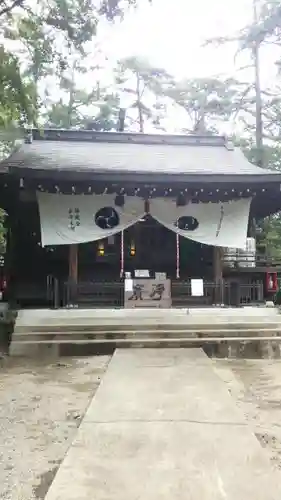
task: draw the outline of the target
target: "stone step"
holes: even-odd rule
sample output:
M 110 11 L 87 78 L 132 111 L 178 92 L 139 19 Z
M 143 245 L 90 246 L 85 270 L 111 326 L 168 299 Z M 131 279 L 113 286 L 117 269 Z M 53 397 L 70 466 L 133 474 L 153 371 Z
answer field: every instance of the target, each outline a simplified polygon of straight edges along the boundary
M 216 336 L 222 336 L 226 337 L 230 335 L 235 336 L 241 336 L 241 334 L 252 336 L 258 335 L 263 336 L 267 334 L 279 335 L 280 329 L 273 328 L 261 329 L 244 328 L 242 329 L 233 331 L 229 329 L 211 329 L 207 330 L 197 329 L 190 330 L 166 329 L 141 329 L 120 330 L 116 331 L 107 330 L 81 331 L 37 331 L 25 333 L 21 332 L 14 332 L 13 339 L 21 339 L 38 337 L 38 341 L 43 338 L 50 337 L 62 337 L 69 336 L 70 338 L 87 336 L 87 338 L 92 337 L 99 337 L 103 338 L 109 336 L 118 338 L 122 337 L 139 335 L 144 336 L 153 336 L 157 338 L 162 335 L 173 337 L 176 336 L 183 338 L 200 336 L 202 338 Z
M 277 344 L 278 349 L 281 337 L 281 317 L 276 310 L 268 312 L 264 309 L 241 309 L 241 310 L 213 308 L 200 310 L 175 309 L 161 310 L 141 309 L 129 310 L 120 309 L 104 310 L 82 309 L 60 310 L 47 310 L 19 311 L 10 348 L 10 354 L 28 356 L 33 352 L 36 357 L 41 351 L 60 350 L 59 345 L 91 345 L 116 347 L 155 346 L 189 347 L 193 345 L 216 344 L 223 349 L 234 342 L 236 346 L 242 346 L 257 341 L 258 345 L 267 346 L 267 341 L 272 348 Z
M 141 315 L 139 311 L 134 314 L 115 314 L 110 311 L 97 315 L 86 315 L 71 314 L 60 316 L 62 315 L 38 316 L 40 315 L 23 316 L 17 317 L 17 321 L 21 324 L 37 324 L 42 322 L 46 323 L 75 322 L 83 321 L 87 322 L 120 321 L 128 321 L 126 322 L 145 320 L 152 321 L 150 320 L 162 321 L 163 317 L 167 321 L 191 321 L 195 322 L 200 321 L 206 322 L 210 321 L 226 321 L 230 320 L 235 321 L 253 321 L 258 320 L 277 321 L 281 321 L 281 314 L 269 315 L 265 314 L 261 315 L 256 315 L 244 313 L 238 314 L 229 313 L 225 314 L 191 314 L 187 312 L 179 314 L 175 312 L 169 312 L 163 310 L 161 314 L 149 314 L 145 311 Z
M 187 323 L 167 323 L 151 322 L 147 323 L 143 322 L 124 324 L 107 322 L 94 324 L 71 324 L 67 323 L 51 325 L 47 324 L 41 324 L 25 326 L 15 324 L 14 333 L 28 334 L 51 333 L 49 332 L 60 333 L 64 332 L 83 333 L 115 332 L 134 331 L 164 331 L 169 332 L 178 331 L 191 332 L 220 331 L 224 330 L 225 332 L 239 330 L 251 330 L 255 331 L 260 329 L 281 331 L 281 323 L 273 322 L 236 322 L 229 323 L 223 322 L 214 324 L 214 322 L 197 324 L 193 322 Z
M 253 337 L 249 336 L 226 337 L 182 338 L 147 338 L 135 337 L 131 338 L 121 339 L 116 338 L 112 339 L 69 339 L 67 340 L 63 339 L 59 340 L 55 339 L 45 340 L 34 340 L 30 339 L 26 340 L 13 340 L 13 344 L 21 344 L 25 345 L 30 344 L 30 345 L 38 344 L 42 345 L 47 344 L 49 345 L 54 344 L 85 344 L 83 345 L 92 344 L 113 344 L 116 346 L 127 344 L 138 344 L 142 345 L 149 344 L 154 344 L 156 345 L 168 343 L 172 344 L 179 343 L 182 345 L 186 345 L 210 343 L 233 342 L 251 342 L 255 341 L 272 342 L 281 342 L 281 336 L 257 336 Z
M 22 325 L 47 324 L 54 324 L 64 322 L 90 322 L 119 321 L 123 322 L 140 321 L 149 321 L 153 319 L 162 321 L 164 317 L 166 322 L 183 321 L 201 321 L 206 322 L 219 320 L 230 321 L 250 321 L 259 319 L 267 321 L 275 320 L 281 322 L 281 317 L 277 309 L 256 308 L 215 308 L 181 309 L 145 309 L 147 308 L 139 309 L 79 309 L 39 310 L 19 310 L 17 318 L 17 323 Z

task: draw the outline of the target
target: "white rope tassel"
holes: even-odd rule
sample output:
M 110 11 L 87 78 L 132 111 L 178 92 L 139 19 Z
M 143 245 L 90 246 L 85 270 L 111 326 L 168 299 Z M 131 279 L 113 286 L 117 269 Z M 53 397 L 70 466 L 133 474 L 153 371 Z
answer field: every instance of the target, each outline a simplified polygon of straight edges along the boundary
M 121 240 L 120 257 L 120 276 L 122 278 L 124 274 L 124 231 L 121 231 Z
M 180 276 L 180 244 L 179 239 L 180 237 L 178 233 L 176 235 L 176 278 L 178 279 Z

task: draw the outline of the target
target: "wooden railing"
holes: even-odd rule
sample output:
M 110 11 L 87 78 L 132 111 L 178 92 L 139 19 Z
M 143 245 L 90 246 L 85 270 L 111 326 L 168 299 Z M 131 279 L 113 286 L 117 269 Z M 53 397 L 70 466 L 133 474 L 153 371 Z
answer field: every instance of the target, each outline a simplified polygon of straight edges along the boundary
M 112 308 L 117 307 L 123 307 L 124 303 L 124 282 L 121 280 L 117 281 L 110 281 L 88 282 L 84 281 L 78 283 L 64 282 L 63 305 L 67 307 L 77 306 L 92 307 L 108 307 Z
M 229 268 L 234 268 L 238 269 L 245 268 L 251 269 L 250 268 L 281 267 L 281 258 L 275 257 L 269 254 L 260 253 L 256 253 L 255 257 L 251 252 L 241 255 L 237 252 L 229 253 L 224 255 L 224 267 Z
M 263 282 L 259 280 L 254 281 L 250 283 L 242 283 L 237 280 L 223 281 L 221 285 L 213 282 L 204 282 L 204 293 L 202 297 L 196 297 L 192 296 L 191 281 L 175 280 L 171 282 L 171 298 L 173 307 L 208 306 L 216 305 L 237 306 L 264 302 L 264 291 Z M 82 282 L 75 284 L 67 281 L 64 285 L 64 290 L 63 305 L 66 307 L 84 307 L 111 308 L 124 306 L 124 281 L 114 281 Z
M 172 281 L 171 289 L 172 295 L 172 306 L 177 307 L 183 307 L 195 305 L 209 306 L 214 305 L 237 306 L 250 304 L 253 303 L 260 303 L 264 301 L 264 292 L 262 280 L 250 283 L 242 283 L 238 281 L 223 281 L 222 284 L 217 284 L 213 282 L 204 282 L 204 295 L 201 297 L 192 297 L 191 284 L 190 280 L 184 281 L 177 280 L 179 281 Z

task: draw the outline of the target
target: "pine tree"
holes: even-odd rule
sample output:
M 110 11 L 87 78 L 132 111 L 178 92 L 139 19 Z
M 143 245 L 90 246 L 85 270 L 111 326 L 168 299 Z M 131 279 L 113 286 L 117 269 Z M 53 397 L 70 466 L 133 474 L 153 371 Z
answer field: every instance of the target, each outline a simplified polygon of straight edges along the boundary
M 130 110 L 132 116 L 131 120 L 132 124 L 137 123 L 138 132 L 143 133 L 145 130 L 145 125 L 148 121 L 157 128 L 161 126 L 161 111 L 165 110 L 164 98 L 168 89 L 172 83 L 172 77 L 162 68 L 154 68 L 147 60 L 137 57 L 130 57 L 119 61 L 116 71 L 116 82 L 121 94 L 126 94 L 130 100 L 128 117 L 130 118 Z M 135 117 L 134 109 L 137 112 Z

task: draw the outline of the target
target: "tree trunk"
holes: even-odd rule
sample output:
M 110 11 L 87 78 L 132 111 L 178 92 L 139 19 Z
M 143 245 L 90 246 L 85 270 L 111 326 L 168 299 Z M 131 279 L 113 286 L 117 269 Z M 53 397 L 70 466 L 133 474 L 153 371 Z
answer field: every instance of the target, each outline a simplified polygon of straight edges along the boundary
M 196 123 L 194 127 L 194 134 L 197 135 L 203 135 L 207 133 L 206 120 L 207 96 L 205 95 L 198 98 L 199 102 L 199 106 L 197 118 Z
M 74 94 L 75 86 L 75 69 L 76 63 L 74 63 L 72 70 L 71 85 L 69 91 L 68 111 L 67 112 L 67 128 L 69 128 L 70 129 L 72 125 L 72 119 L 74 102 L 75 92 Z
M 199 112 L 199 114 L 197 122 L 194 128 L 194 131 L 195 135 L 203 135 L 207 132 L 205 120 L 205 113 L 204 109 L 201 108 Z
M 255 78 L 256 110 L 256 142 L 257 162 L 258 166 L 263 167 L 263 131 L 262 108 L 261 83 L 260 82 L 260 42 L 258 41 L 254 43 L 252 52 L 254 64 Z M 257 1 L 253 0 L 254 21 L 258 25 Z
M 136 91 L 137 95 L 137 105 L 139 120 L 139 131 L 140 133 L 144 133 L 144 123 L 143 112 L 141 102 L 140 82 L 140 78 L 138 72 L 136 76 L 137 78 L 137 87 Z

